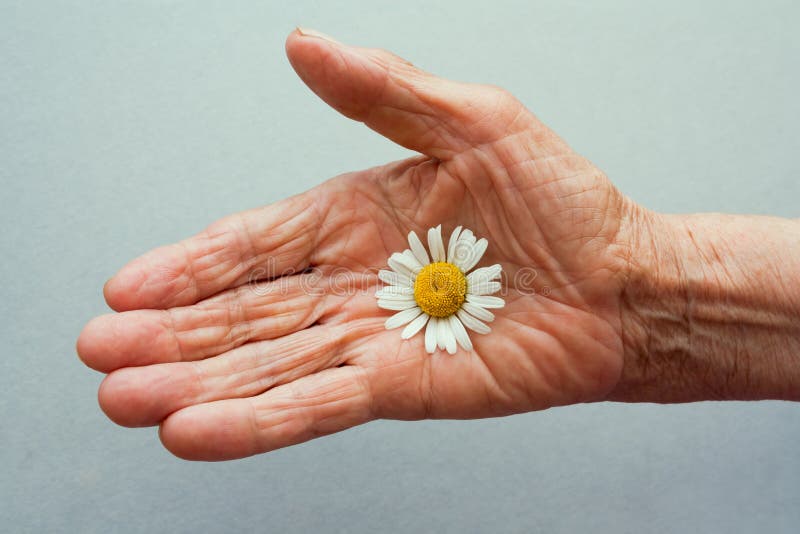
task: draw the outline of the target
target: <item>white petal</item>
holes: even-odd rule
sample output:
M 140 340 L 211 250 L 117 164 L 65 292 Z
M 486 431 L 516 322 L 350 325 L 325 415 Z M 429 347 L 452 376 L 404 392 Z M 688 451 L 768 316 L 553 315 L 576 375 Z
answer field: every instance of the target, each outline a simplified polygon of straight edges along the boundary
M 375 298 L 380 298 L 386 296 L 409 295 L 413 295 L 414 290 L 412 287 L 404 286 L 400 286 L 388 285 L 390 286 L 385 286 L 377 290 L 375 294 Z
M 445 253 L 441 233 L 441 224 L 436 227 L 428 230 L 428 241 L 432 262 L 439 262 L 446 261 Z
M 425 344 L 426 352 L 430 354 L 434 353 L 436 349 L 437 334 L 438 320 L 436 317 L 432 317 L 428 323 L 425 334 Z
M 385 329 L 393 329 L 403 325 L 412 321 L 419 316 L 423 312 L 420 308 L 415 306 L 415 307 L 403 310 L 393 315 L 386 320 L 385 325 Z
M 491 296 L 466 294 L 466 301 L 475 304 L 484 308 L 501 308 L 506 304 L 502 298 Z
M 413 287 L 413 285 L 410 278 L 406 276 L 400 274 L 394 271 L 383 269 L 378 272 L 379 279 L 385 283 L 394 286 L 400 286 Z
M 480 281 L 477 283 L 468 285 L 468 294 L 477 295 L 489 295 L 500 291 L 501 287 L 500 282 L 496 281 Z
M 450 322 L 448 318 L 440 318 L 437 336 L 437 344 L 442 345 L 442 348 L 446 349 L 449 354 L 454 354 L 457 348 L 455 336 L 450 325 Z
M 470 338 L 463 325 L 456 315 L 451 315 L 449 318 L 450 326 L 456 340 L 464 350 L 469 351 L 473 348 Z
M 419 238 L 415 232 L 411 231 L 408 236 L 409 245 L 414 255 L 419 262 L 423 266 L 429 264 L 430 260 L 427 252 L 424 246 Z
M 462 227 L 458 226 L 452 232 L 448 242 L 447 258 L 446 261 L 452 263 L 452 261 L 457 241 L 461 232 Z
M 404 310 L 415 307 L 416 303 L 413 298 L 406 300 L 391 300 L 383 298 L 377 300 L 377 304 L 380 308 L 397 311 Z
M 470 244 L 474 245 L 476 241 L 476 239 L 472 231 L 466 228 L 458 238 L 464 240 Z
M 462 272 L 467 272 L 460 266 L 465 263 L 466 263 L 473 254 L 474 245 L 467 240 L 459 239 L 453 248 L 452 254 L 450 257 L 449 262 L 461 268 Z
M 456 312 L 458 318 L 460 319 L 464 326 L 478 333 L 482 334 L 486 334 L 491 331 L 490 327 L 481 321 L 472 316 L 465 312 L 463 308 Z
M 407 249 L 402 253 L 406 260 L 406 265 L 410 267 L 412 271 L 415 275 L 421 270 L 423 266 L 416 258 L 414 254 L 411 250 Z
M 416 334 L 424 327 L 430 316 L 424 313 L 422 313 L 418 316 L 405 327 L 401 334 L 401 339 L 408 339 Z
M 462 305 L 462 309 L 471 315 L 483 321 L 489 322 L 493 321 L 495 317 L 493 313 L 485 309 L 470 302 L 464 302 Z
M 437 347 L 442 350 L 445 349 L 446 333 L 447 325 L 446 320 L 441 318 L 437 318 L 437 330 L 436 334 L 437 342 Z
M 500 264 L 495 264 L 491 266 L 478 268 L 467 275 L 467 280 L 468 284 L 472 284 L 477 283 L 482 280 L 489 281 L 499 278 L 502 274 L 502 268 Z
M 389 302 L 405 302 L 414 301 L 413 294 L 393 293 L 385 293 L 387 294 L 382 294 L 377 297 L 379 300 Z
M 411 279 L 414 275 L 413 265 L 409 265 L 408 258 L 402 253 L 393 253 L 390 257 L 387 262 L 390 268 L 391 268 L 396 272 Z
M 480 238 L 475 244 L 472 250 L 470 257 L 459 265 L 463 272 L 467 272 L 473 268 L 480 260 L 485 252 L 488 245 L 488 241 L 484 238 Z

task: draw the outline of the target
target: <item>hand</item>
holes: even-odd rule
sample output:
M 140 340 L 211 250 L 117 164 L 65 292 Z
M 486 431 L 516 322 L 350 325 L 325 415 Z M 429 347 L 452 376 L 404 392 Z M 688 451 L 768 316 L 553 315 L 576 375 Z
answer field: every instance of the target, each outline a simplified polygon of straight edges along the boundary
M 164 446 L 182 458 L 211 460 L 237 458 L 287 446 L 380 418 L 410 419 L 490 417 L 606 398 L 618 382 L 624 361 L 619 302 L 630 264 L 630 223 L 641 211 L 617 191 L 597 168 L 574 152 L 507 92 L 493 87 L 457 83 L 433 77 L 386 51 L 348 47 L 313 33 L 291 33 L 286 49 L 294 69 L 315 93 L 339 111 L 422 156 L 335 178 L 305 193 L 270 206 L 227 217 L 193 238 L 151 251 L 127 265 L 105 285 L 105 299 L 117 313 L 94 318 L 78 339 L 78 352 L 87 366 L 108 373 L 99 390 L 100 405 L 112 420 L 126 426 L 159 425 Z M 506 307 L 498 311 L 490 335 L 472 335 L 474 351 L 425 353 L 422 334 L 403 342 L 399 330 L 385 330 L 384 321 L 391 313 L 378 308 L 373 294 L 381 285 L 376 275 L 391 253 L 405 248 L 408 231 L 422 233 L 441 223 L 446 233 L 461 224 L 490 242 L 481 265 L 500 263 L 504 270 Z M 352 285 L 349 292 L 341 289 L 345 277 Z M 252 283 L 259 276 L 281 276 Z

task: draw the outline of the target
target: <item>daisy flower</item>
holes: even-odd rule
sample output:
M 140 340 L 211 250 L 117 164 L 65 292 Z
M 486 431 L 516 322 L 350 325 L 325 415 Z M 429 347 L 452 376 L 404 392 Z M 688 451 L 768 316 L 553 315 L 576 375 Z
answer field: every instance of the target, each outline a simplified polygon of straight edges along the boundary
M 500 308 L 504 306 L 503 299 L 489 295 L 500 290 L 501 265 L 497 264 L 472 270 L 486 251 L 489 242 L 484 238 L 477 239 L 472 232 L 459 226 L 452 233 L 446 250 L 439 226 L 428 230 L 427 238 L 430 254 L 414 231 L 408 234 L 409 249 L 391 255 L 387 262 L 391 270 L 379 270 L 379 279 L 387 284 L 376 293 L 378 307 L 399 312 L 387 319 L 385 325 L 388 330 L 406 325 L 401 334 L 402 339 L 411 338 L 427 325 L 425 332 L 425 349 L 432 354 L 438 347 L 454 355 L 457 342 L 466 351 L 472 350 L 472 344 L 466 328 L 483 335 L 491 331 L 487 323 L 495 318 L 488 308 Z

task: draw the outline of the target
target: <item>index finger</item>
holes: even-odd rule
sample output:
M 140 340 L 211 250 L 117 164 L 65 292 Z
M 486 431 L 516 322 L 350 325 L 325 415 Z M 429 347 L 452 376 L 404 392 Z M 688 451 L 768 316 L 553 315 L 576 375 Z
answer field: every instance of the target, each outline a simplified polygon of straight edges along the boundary
M 145 308 L 161 309 L 192 304 L 206 297 L 247 282 L 251 278 L 271 278 L 303 270 L 310 264 L 309 258 L 316 244 L 323 210 L 320 204 L 323 198 L 312 190 L 270 205 L 226 217 L 218 221 L 199 234 L 175 244 L 157 248 L 130 262 L 105 284 L 104 293 L 108 305 L 117 312 Z

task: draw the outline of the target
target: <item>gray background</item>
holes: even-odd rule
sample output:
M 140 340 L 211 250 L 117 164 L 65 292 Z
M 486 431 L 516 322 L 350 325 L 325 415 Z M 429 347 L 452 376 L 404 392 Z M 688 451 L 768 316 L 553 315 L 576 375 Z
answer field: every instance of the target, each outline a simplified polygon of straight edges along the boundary
M 263 456 L 220 464 L 187 463 L 164 452 L 153 429 L 123 430 L 105 419 L 94 400 L 101 375 L 83 367 L 74 354 L 74 342 L 85 320 L 106 310 L 100 292 L 103 282 L 127 260 L 155 246 L 183 238 L 224 214 L 281 199 L 334 175 L 404 157 L 408 153 L 324 106 L 295 77 L 283 53 L 284 36 L 297 24 L 311 26 L 351 43 L 388 48 L 441 76 L 504 85 L 599 166 L 631 197 L 652 208 L 669 212 L 722 211 L 800 216 L 799 10 L 796 2 L 664 1 L 390 2 L 121 2 L 1 2 L 0 7 L 0 177 L 2 187 L 0 284 L 2 352 L 0 359 L 0 530 L 43 532 L 396 531 L 639 532 L 797 532 L 800 524 L 800 406 L 786 403 L 704 403 L 678 406 L 594 404 L 485 421 L 381 422 Z

